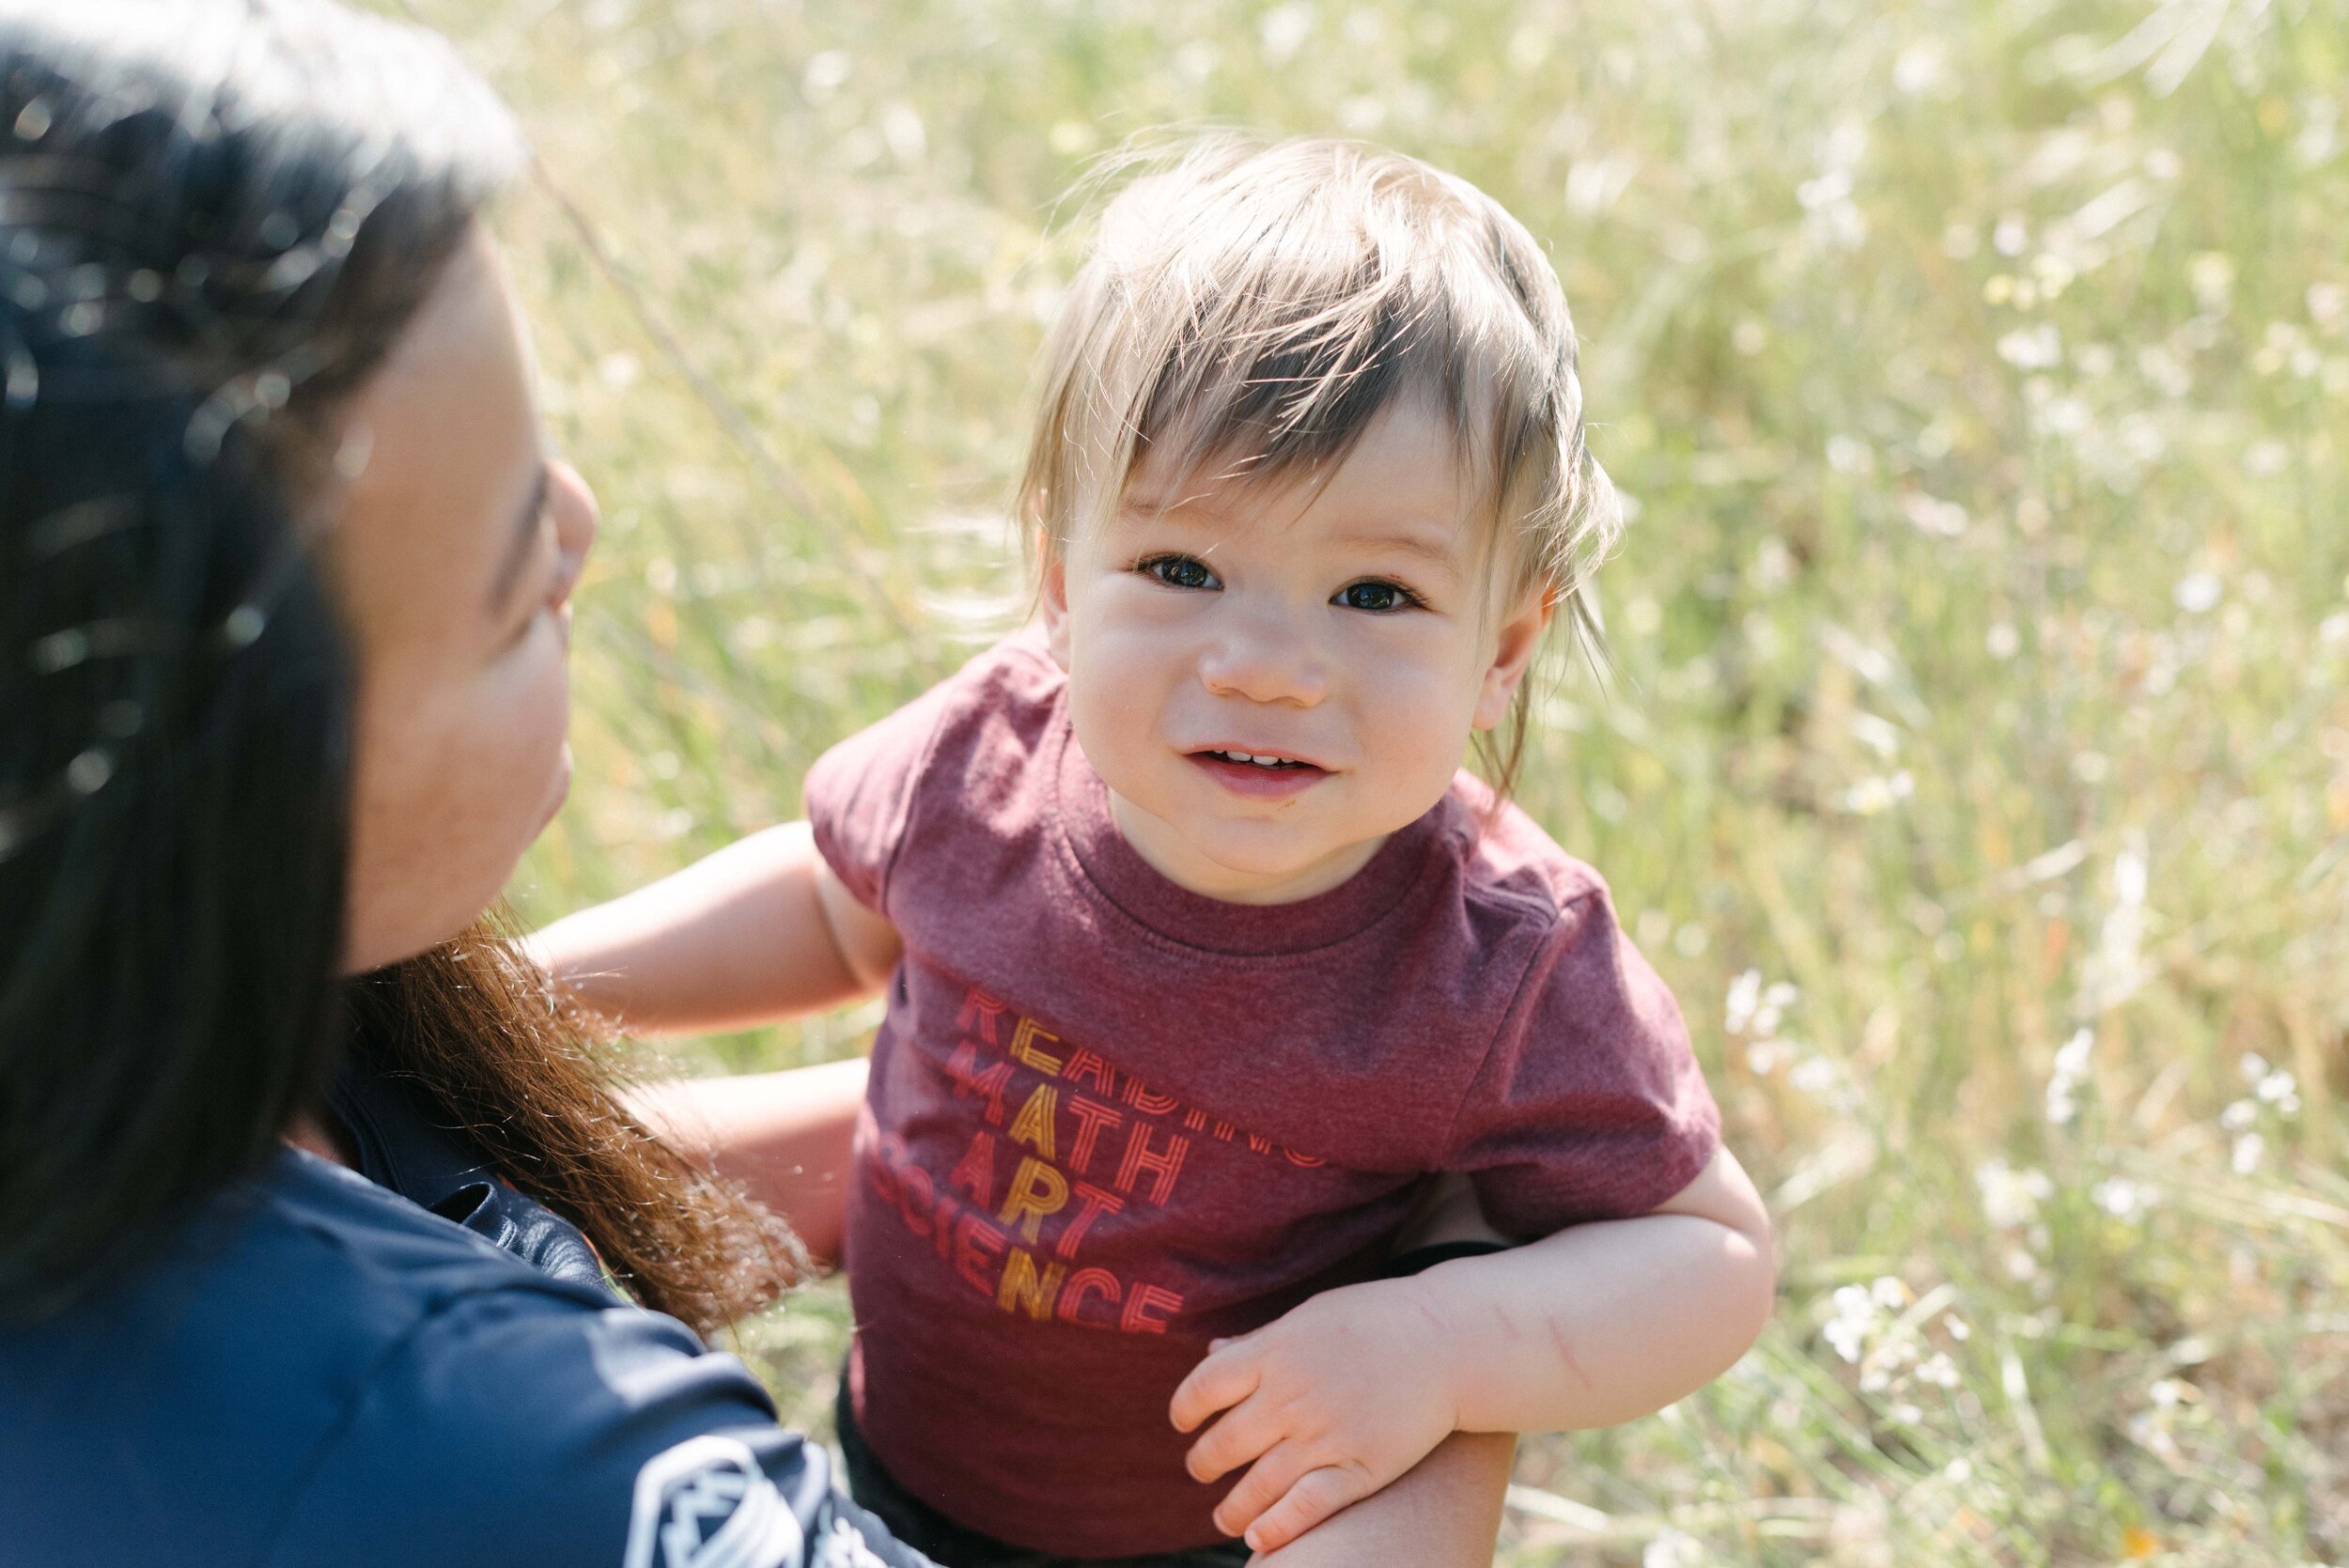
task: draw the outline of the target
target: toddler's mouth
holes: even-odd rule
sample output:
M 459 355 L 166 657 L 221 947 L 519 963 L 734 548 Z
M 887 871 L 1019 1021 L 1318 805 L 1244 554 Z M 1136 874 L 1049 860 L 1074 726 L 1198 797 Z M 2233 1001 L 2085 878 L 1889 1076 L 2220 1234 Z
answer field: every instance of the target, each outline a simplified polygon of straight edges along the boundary
M 1268 768 L 1313 768 L 1319 771 L 1315 765 L 1270 753 L 1257 753 L 1230 750 L 1208 750 L 1195 754 L 1221 761 Z
M 1232 792 L 1256 799 L 1292 797 L 1330 775 L 1328 770 L 1309 761 L 1268 753 L 1254 753 L 1235 749 L 1206 749 L 1189 753 L 1189 759 Z

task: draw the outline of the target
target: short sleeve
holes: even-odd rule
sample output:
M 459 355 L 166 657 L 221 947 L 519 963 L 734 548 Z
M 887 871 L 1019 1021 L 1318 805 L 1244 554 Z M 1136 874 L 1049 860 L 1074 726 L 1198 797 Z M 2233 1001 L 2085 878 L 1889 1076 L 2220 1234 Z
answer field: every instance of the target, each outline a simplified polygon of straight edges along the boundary
M 496 1290 L 462 1296 L 430 1315 L 380 1360 L 295 1496 L 267 1563 L 366 1568 L 428 1563 L 447 1568 L 926 1568 L 927 1561 L 835 1493 L 824 1452 L 778 1425 L 764 1393 L 734 1357 L 708 1353 L 676 1321 L 633 1308 L 588 1309 L 532 1290 Z
M 1596 889 L 1565 907 L 1550 940 L 1528 970 L 1509 1016 L 1458 1109 L 1445 1165 L 1470 1174 L 1490 1221 L 1504 1233 L 1531 1238 L 1575 1223 L 1643 1215 L 1674 1195 L 1704 1170 L 1719 1146 L 1719 1114 L 1690 1049 L 1686 1025 L 1669 989 L 1619 929 L 1608 895 Z
M 818 851 L 846 888 L 865 906 L 885 913 L 889 872 L 908 831 L 918 785 L 941 725 L 958 695 L 958 683 L 950 681 L 825 752 L 809 770 L 804 783 L 804 805 Z

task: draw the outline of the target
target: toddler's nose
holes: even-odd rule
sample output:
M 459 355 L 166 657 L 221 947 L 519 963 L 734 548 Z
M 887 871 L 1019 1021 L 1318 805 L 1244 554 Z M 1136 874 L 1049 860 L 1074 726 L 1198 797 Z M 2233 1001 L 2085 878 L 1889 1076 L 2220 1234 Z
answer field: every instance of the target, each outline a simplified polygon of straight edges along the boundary
M 1283 617 L 1259 617 L 1227 627 L 1202 658 L 1200 671 L 1203 683 L 1213 694 L 1240 697 L 1257 703 L 1313 707 L 1328 694 L 1328 665 L 1314 642 Z

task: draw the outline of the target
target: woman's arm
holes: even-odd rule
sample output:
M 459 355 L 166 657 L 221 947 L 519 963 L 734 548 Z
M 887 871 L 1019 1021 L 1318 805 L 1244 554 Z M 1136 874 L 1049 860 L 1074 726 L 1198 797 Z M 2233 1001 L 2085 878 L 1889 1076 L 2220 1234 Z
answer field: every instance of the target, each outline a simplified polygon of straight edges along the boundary
M 1368 1562 L 1391 1568 L 1490 1568 L 1513 1465 L 1516 1436 L 1498 1433 L 1456 1433 L 1434 1449 L 1418 1465 L 1382 1490 L 1350 1506 L 1285 1545 L 1252 1558 L 1252 1568 L 1357 1568 Z
M 642 890 L 557 921 L 529 939 L 528 947 L 572 994 L 635 1034 L 687 1033 L 741 1028 L 849 1002 L 879 990 L 896 963 L 900 945 L 894 926 L 849 895 L 820 859 L 807 823 L 786 824 L 753 835 Z

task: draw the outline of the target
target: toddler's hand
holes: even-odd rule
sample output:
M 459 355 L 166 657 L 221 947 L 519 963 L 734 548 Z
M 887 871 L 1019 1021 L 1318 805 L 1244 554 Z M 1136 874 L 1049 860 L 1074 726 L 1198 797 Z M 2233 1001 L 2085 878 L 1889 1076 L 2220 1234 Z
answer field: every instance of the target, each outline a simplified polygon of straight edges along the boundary
M 1252 1467 L 1216 1511 L 1215 1523 L 1259 1553 L 1276 1550 L 1323 1520 L 1401 1477 L 1455 1430 L 1455 1406 L 1444 1356 L 1446 1329 L 1409 1279 L 1348 1286 L 1311 1298 L 1272 1323 L 1238 1339 L 1220 1342 L 1176 1390 L 1169 1412 L 1177 1430 L 1190 1433 L 1218 1411 L 1224 1412 L 1190 1450 L 1187 1467 L 1200 1481 L 1211 1481 L 1244 1464 Z

